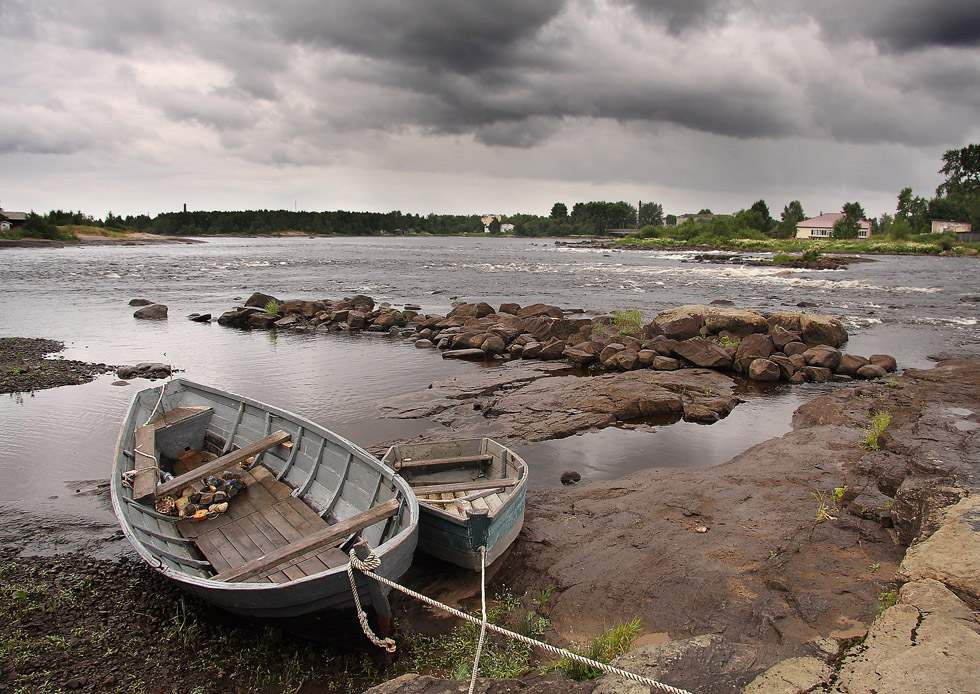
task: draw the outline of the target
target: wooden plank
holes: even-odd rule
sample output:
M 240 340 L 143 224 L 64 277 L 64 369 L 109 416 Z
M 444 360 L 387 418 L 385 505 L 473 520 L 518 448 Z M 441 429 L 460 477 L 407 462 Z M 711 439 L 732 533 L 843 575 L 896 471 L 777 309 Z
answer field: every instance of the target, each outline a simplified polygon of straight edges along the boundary
M 251 538 L 242 526 L 242 520 L 228 524 L 217 531 L 232 545 L 245 561 L 249 561 L 267 553 Z
M 206 534 L 196 539 L 196 543 L 198 547 L 207 560 L 211 563 L 216 572 L 228 570 L 233 567 L 218 551 L 214 544 Z
M 281 501 L 291 496 L 292 491 L 292 487 L 285 483 L 276 479 L 274 475 L 266 468 L 260 465 L 253 469 L 251 473 L 256 482 L 271 494 L 276 499 Z
M 451 482 L 440 484 L 433 484 L 414 487 L 413 491 L 418 495 L 441 493 L 475 491 L 479 490 L 511 487 L 517 485 L 519 480 L 515 478 L 505 478 L 495 480 L 485 479 L 469 482 Z
M 503 501 L 499 493 L 490 495 L 485 498 L 489 508 L 489 512 L 492 514 L 496 512 L 503 504 Z
M 481 511 L 485 511 L 489 512 L 489 507 L 487 503 L 483 497 L 476 499 L 471 502 L 474 510 Z
M 153 496 L 156 490 L 158 477 L 158 465 L 155 449 L 155 428 L 151 425 L 145 425 L 137 428 L 135 435 L 134 462 L 134 470 L 138 470 L 133 477 L 132 482 L 133 499 L 140 500 Z
M 427 467 L 454 467 L 478 463 L 484 465 L 492 460 L 492 456 L 487 454 L 467 456 L 440 458 L 399 461 L 395 463 L 394 468 L 397 471 L 404 469 L 411 469 Z
M 213 579 L 224 581 L 240 581 L 287 560 L 328 544 L 392 516 L 398 512 L 400 504 L 396 498 L 367 510 L 349 519 L 323 529 L 306 538 L 274 551 L 260 558 L 247 563 L 241 567 L 217 574 Z
M 198 546 L 204 553 L 206 558 L 211 562 L 213 566 L 218 562 L 222 562 L 226 563 L 234 569 L 233 567 L 242 566 L 246 561 L 234 546 L 221 534 L 220 530 L 215 530 L 202 537 L 197 538 Z M 201 542 L 205 536 L 211 548 L 209 552 L 205 552 Z
M 287 432 L 280 430 L 262 439 L 237 450 L 233 451 L 190 472 L 174 478 L 168 482 L 158 485 L 156 491 L 157 498 L 170 494 L 177 493 L 189 484 L 192 484 L 209 475 L 213 475 L 237 464 L 252 456 L 276 446 L 290 439 L 291 435 Z

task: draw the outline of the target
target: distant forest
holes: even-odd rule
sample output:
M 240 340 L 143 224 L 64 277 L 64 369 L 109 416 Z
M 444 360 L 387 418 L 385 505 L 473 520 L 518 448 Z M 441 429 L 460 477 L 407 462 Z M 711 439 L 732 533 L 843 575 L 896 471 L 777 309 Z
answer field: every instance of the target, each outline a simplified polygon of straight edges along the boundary
M 455 235 L 483 233 L 486 228 L 492 233 L 506 231 L 522 237 L 605 236 L 617 230 L 633 230 L 645 238 L 671 238 L 702 243 L 724 242 L 733 239 L 793 238 L 797 222 L 807 218 L 802 206 L 796 199 L 785 206 L 779 219 L 773 218 L 765 200 L 760 200 L 732 215 L 713 215 L 708 208 L 687 216 L 678 227 L 675 215 L 664 215 L 661 203 L 576 202 L 569 211 L 565 203 L 555 202 L 548 217 L 528 214 L 495 215 L 487 228 L 479 215 L 405 214 L 399 211 L 384 213 L 337 211 L 314 212 L 279 210 L 222 211 L 188 211 L 121 217 L 109 212 L 104 220 L 95 219 L 81 212 L 54 210 L 44 215 L 30 213 L 18 233 L 43 238 L 58 238 L 78 226 L 95 226 L 110 230 L 128 230 L 175 236 L 237 235 L 262 235 L 292 233 L 351 236 L 406 233 L 411 234 Z M 895 213 L 868 219 L 860 202 L 846 202 L 841 209 L 846 217 L 834 225 L 834 238 L 857 238 L 860 220 L 869 219 L 872 233 L 903 239 L 930 232 L 930 219 L 971 222 L 976 230 L 980 227 L 980 144 L 972 144 L 958 150 L 948 150 L 943 156 L 940 172 L 945 178 L 931 199 L 915 195 L 909 186 L 898 193 Z

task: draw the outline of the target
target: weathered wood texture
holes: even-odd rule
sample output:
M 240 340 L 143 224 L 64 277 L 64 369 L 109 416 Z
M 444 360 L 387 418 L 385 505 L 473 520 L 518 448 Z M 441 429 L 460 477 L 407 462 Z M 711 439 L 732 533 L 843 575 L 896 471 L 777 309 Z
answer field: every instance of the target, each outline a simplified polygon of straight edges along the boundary
M 504 478 L 500 479 L 485 479 L 469 482 L 453 482 L 441 484 L 431 484 L 417 487 L 413 487 L 413 491 L 419 496 L 429 494 L 452 494 L 457 492 L 461 492 L 512 487 L 518 484 L 519 480 L 515 478 Z
M 295 541 L 284 547 L 276 549 L 241 566 L 224 571 L 214 576 L 214 580 L 223 581 L 243 581 L 264 571 L 329 544 L 396 514 L 400 505 L 398 500 L 393 499 L 369 509 L 336 524 L 322 529 Z
M 134 467 L 135 473 L 132 481 L 133 499 L 140 500 L 153 496 L 156 490 L 158 475 L 158 463 L 155 450 L 155 429 L 153 425 L 145 425 L 137 428 L 136 432 L 134 454 Z

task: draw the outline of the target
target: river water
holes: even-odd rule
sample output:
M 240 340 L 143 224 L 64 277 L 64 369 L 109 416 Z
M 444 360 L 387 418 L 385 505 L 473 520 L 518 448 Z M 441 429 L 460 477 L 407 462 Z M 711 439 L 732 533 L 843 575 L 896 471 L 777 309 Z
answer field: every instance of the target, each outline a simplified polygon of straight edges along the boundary
M 172 364 L 188 378 L 275 404 L 312 418 L 365 447 L 423 432 L 433 423 L 381 419 L 376 408 L 392 396 L 423 390 L 432 382 L 488 366 L 442 360 L 432 350 L 418 350 L 406 341 L 373 334 L 315 336 L 239 330 L 185 320 L 190 312 L 221 314 L 259 290 L 281 298 L 336 299 L 360 293 L 397 306 L 415 302 L 426 312 L 445 314 L 456 300 L 550 304 L 598 313 L 636 306 L 648 320 L 665 307 L 723 299 L 765 312 L 795 310 L 800 300 L 816 304 L 808 310 L 840 317 L 851 335 L 848 352 L 894 354 L 901 367 L 928 368 L 927 354 L 980 344 L 979 304 L 959 301 L 961 297 L 980 295 L 977 259 L 884 256 L 837 271 L 803 271 L 695 261 L 693 252 L 619 251 L 556 246 L 553 241 L 497 238 L 285 238 L 279 239 L 210 239 L 196 245 L 86 246 L 58 249 L 9 249 L 0 254 L 0 336 L 44 337 L 65 341 L 64 357 L 120 365 L 154 360 Z M 93 492 L 109 475 L 118 426 L 136 390 L 150 384 L 139 380 L 120 388 L 109 374 L 89 384 L 0 397 L 0 506 L 71 514 L 83 522 L 112 520 L 104 494 Z M 531 487 L 555 486 L 563 469 L 578 469 L 586 479 L 611 479 L 651 466 L 677 467 L 714 465 L 760 441 L 789 431 L 792 410 L 830 385 L 740 390 L 744 401 L 726 420 L 710 426 L 679 422 L 666 426 L 611 429 L 520 447 L 531 468 Z M 169 305 L 169 321 L 135 321 L 127 301 L 138 296 Z

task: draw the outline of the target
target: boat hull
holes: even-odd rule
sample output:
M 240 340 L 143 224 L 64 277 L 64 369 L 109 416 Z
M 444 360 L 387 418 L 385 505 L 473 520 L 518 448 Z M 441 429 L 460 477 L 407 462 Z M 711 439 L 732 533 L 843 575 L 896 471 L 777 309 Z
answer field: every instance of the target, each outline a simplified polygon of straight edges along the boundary
M 132 491 L 122 484 L 122 473 L 135 468 L 135 431 L 156 412 L 184 408 L 208 408 L 212 410 L 202 431 L 185 422 L 159 434 L 156 451 L 163 458 L 166 446 L 175 446 L 175 452 L 202 437 L 232 450 L 255 442 L 273 431 L 287 431 L 293 444 L 288 450 L 267 451 L 256 458 L 281 486 L 323 518 L 336 523 L 386 500 L 398 499 L 398 511 L 393 518 L 364 529 L 361 534 L 381 561 L 380 574 L 395 581 L 410 567 L 417 542 L 418 505 L 408 485 L 386 466 L 359 447 L 306 418 L 266 404 L 178 378 L 160 387 L 147 389 L 136 396 L 120 432 L 110 488 L 113 507 L 122 530 L 141 559 L 187 592 L 227 611 L 254 620 L 283 625 L 306 618 L 341 616 L 355 607 L 345 564 L 278 582 L 234 582 L 213 579 L 218 570 L 207 561 L 193 539 L 184 538 L 177 522 L 155 513 L 151 507 L 132 499 Z M 368 578 L 357 576 L 358 593 L 364 605 L 371 602 Z
M 403 444 L 390 448 L 382 460 L 408 478 L 417 489 L 428 484 L 444 482 L 459 476 L 456 471 L 434 472 L 422 466 L 413 469 L 422 471 L 411 475 L 407 470 L 407 464 L 421 465 L 425 460 L 461 458 L 483 455 L 489 458 L 475 479 L 502 478 L 513 479 L 517 482 L 494 496 L 501 502 L 484 512 L 455 513 L 421 498 L 418 548 L 430 555 L 468 569 L 479 570 L 484 562 L 487 566 L 498 559 L 515 540 L 523 526 L 526 500 L 527 465 L 517 454 L 491 439 L 466 439 L 444 443 Z M 486 559 L 481 557 L 480 547 L 486 550 Z M 485 486 L 493 487 L 492 479 Z

